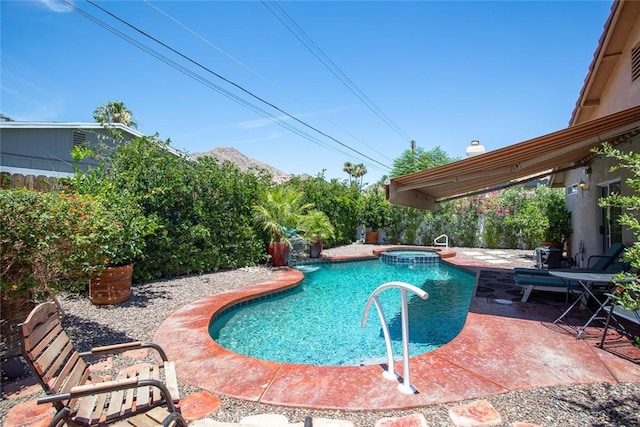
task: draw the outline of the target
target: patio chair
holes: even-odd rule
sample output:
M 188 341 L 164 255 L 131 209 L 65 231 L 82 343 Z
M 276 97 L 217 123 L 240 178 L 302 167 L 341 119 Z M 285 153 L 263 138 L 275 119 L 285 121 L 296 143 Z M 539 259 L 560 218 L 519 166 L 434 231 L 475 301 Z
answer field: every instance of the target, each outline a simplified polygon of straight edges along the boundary
M 599 272 L 614 272 L 623 271 L 626 266 L 618 261 L 626 247 L 623 243 L 617 243 L 612 245 L 601 255 L 593 255 L 588 258 L 587 267 L 581 268 L 571 268 L 570 271 Z M 517 275 L 522 275 L 545 276 L 550 277 L 548 269 L 528 268 L 514 268 L 514 273 Z
M 533 290 L 552 292 L 566 292 L 568 297 L 570 293 L 577 293 L 581 292 L 581 288 L 579 284 L 570 282 L 569 285 L 561 279 L 550 275 L 549 270 L 530 268 L 514 268 L 514 280 L 517 285 L 523 287 L 523 292 L 521 302 L 527 302 L 530 295 Z M 588 264 L 591 267 L 583 268 L 557 269 L 554 271 L 591 272 L 601 272 L 615 273 L 628 270 L 629 266 L 628 264 L 620 262 L 619 259 L 626 247 L 623 243 L 613 244 L 603 255 L 594 255 L 588 258 Z
M 94 348 L 86 352 L 78 352 L 62 327 L 56 305 L 51 302 L 45 302 L 35 307 L 21 325 L 24 358 L 49 396 L 38 399 L 38 403 L 52 403 L 58 412 L 51 425 L 62 423 L 87 426 L 102 425 L 124 421 L 133 425 L 160 424 L 166 419 L 168 424 L 175 423 L 186 426 L 175 405 L 179 399 L 179 395 L 174 363 L 168 360 L 162 348 L 152 343 L 133 342 Z M 91 356 L 114 354 L 141 348 L 148 348 L 156 351 L 162 360 L 162 364 L 140 363 L 121 370 L 113 381 L 92 374 L 86 359 Z
M 549 275 L 538 275 L 516 274 L 513 279 L 517 285 L 523 288 L 522 293 L 521 302 L 526 303 L 528 300 L 533 290 L 549 292 L 566 292 L 567 296 L 572 293 L 576 294 L 581 293 L 583 288 L 577 283 L 571 282 L 568 284 L 560 278 Z

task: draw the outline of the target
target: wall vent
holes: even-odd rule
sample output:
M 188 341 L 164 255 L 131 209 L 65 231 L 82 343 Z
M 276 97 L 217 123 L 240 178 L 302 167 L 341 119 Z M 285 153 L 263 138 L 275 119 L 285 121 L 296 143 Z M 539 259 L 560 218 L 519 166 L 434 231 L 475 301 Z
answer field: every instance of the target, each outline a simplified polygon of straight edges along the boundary
M 83 144 L 86 140 L 86 135 L 84 132 L 78 131 L 74 131 L 73 134 L 73 146 L 75 146 Z
M 633 49 L 632 48 L 631 59 L 631 67 L 632 81 L 634 81 L 638 79 L 640 79 L 640 46 L 638 46 Z

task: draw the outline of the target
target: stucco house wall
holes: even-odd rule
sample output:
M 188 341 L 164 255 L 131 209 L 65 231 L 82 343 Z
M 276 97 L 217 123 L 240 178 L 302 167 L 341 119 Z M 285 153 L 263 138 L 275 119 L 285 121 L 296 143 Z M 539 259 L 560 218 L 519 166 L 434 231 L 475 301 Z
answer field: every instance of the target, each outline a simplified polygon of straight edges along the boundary
M 603 222 L 601 210 L 598 204 L 602 187 L 612 182 L 620 181 L 622 195 L 630 195 L 634 193 L 624 182 L 632 175 L 623 169 L 610 173 L 610 167 L 617 164 L 616 160 L 599 156 L 593 159 L 587 168 L 582 167 L 568 172 L 566 177 L 567 207 L 572 213 L 572 222 L 573 234 L 569 244 L 569 255 L 574 256 L 581 246 L 585 248 L 582 258 L 586 262 L 589 256 L 601 254 L 607 245 L 602 232 Z M 579 109 L 588 110 L 588 115 L 582 110 L 579 115 L 574 112 L 573 125 L 598 118 L 636 106 L 640 105 L 640 79 L 632 80 L 632 50 L 640 45 L 640 22 L 637 5 L 626 4 L 625 7 L 632 7 L 634 12 L 627 16 L 633 23 L 631 32 L 621 31 L 616 32 L 615 25 L 610 28 L 608 33 L 602 34 L 604 43 L 626 35 L 627 39 L 618 55 L 606 54 L 602 62 L 616 60 L 615 65 L 609 69 L 605 64 L 595 70 L 596 76 L 589 76 L 584 84 L 588 84 L 588 78 L 604 80 L 598 104 L 590 103 L 581 104 L 592 96 L 588 89 L 583 92 L 577 104 Z M 620 150 L 640 152 L 640 136 L 635 136 L 617 146 Z M 635 236 L 628 230 L 623 229 L 622 242 L 629 245 L 635 241 Z M 577 187 L 582 179 L 588 186 L 587 191 L 581 191 Z M 607 45 L 600 46 L 606 53 Z

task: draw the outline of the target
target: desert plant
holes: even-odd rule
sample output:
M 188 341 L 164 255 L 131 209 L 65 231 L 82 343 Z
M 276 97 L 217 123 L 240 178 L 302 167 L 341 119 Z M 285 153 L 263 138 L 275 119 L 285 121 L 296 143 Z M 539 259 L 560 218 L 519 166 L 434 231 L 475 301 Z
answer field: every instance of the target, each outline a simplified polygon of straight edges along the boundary
M 283 241 L 289 244 L 288 238 L 297 228 L 301 217 L 312 205 L 304 202 L 304 196 L 302 192 L 291 187 L 281 185 L 270 188 L 262 193 L 260 202 L 253 206 L 254 220 L 263 230 L 267 235 L 270 241 L 278 243 Z
M 302 216 L 299 221 L 299 229 L 304 233 L 304 237 L 309 243 L 313 243 L 334 238 L 334 228 L 326 214 L 319 210 L 315 209 Z

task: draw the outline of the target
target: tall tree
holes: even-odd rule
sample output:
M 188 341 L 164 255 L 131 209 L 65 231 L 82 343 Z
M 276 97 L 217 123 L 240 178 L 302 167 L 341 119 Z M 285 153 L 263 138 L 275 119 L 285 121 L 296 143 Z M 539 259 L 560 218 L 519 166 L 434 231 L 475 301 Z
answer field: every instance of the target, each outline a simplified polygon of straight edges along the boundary
M 354 169 L 354 165 L 350 162 L 345 162 L 343 167 L 343 171 L 348 174 L 349 178 L 349 183 L 351 186 L 353 175 Z
M 361 189 L 363 185 L 363 178 L 366 173 L 367 173 L 367 169 L 365 165 L 362 163 L 361 164 L 353 165 L 353 169 L 352 173 L 353 177 L 357 180 L 358 178 L 360 179 L 359 184 L 358 184 Z
M 452 158 L 439 146 L 437 146 L 431 150 L 425 151 L 423 147 L 418 147 L 414 150 L 408 149 L 403 152 L 400 157 L 396 158 L 393 163 L 393 168 L 390 174 L 391 177 L 395 177 L 443 165 L 458 160 L 458 158 Z
M 93 114 L 94 119 L 99 123 L 103 124 L 108 123 L 119 123 L 131 127 L 136 128 L 137 124 L 134 120 L 132 112 L 127 108 L 123 102 L 117 101 L 110 101 L 105 105 L 101 105 L 97 107 Z

